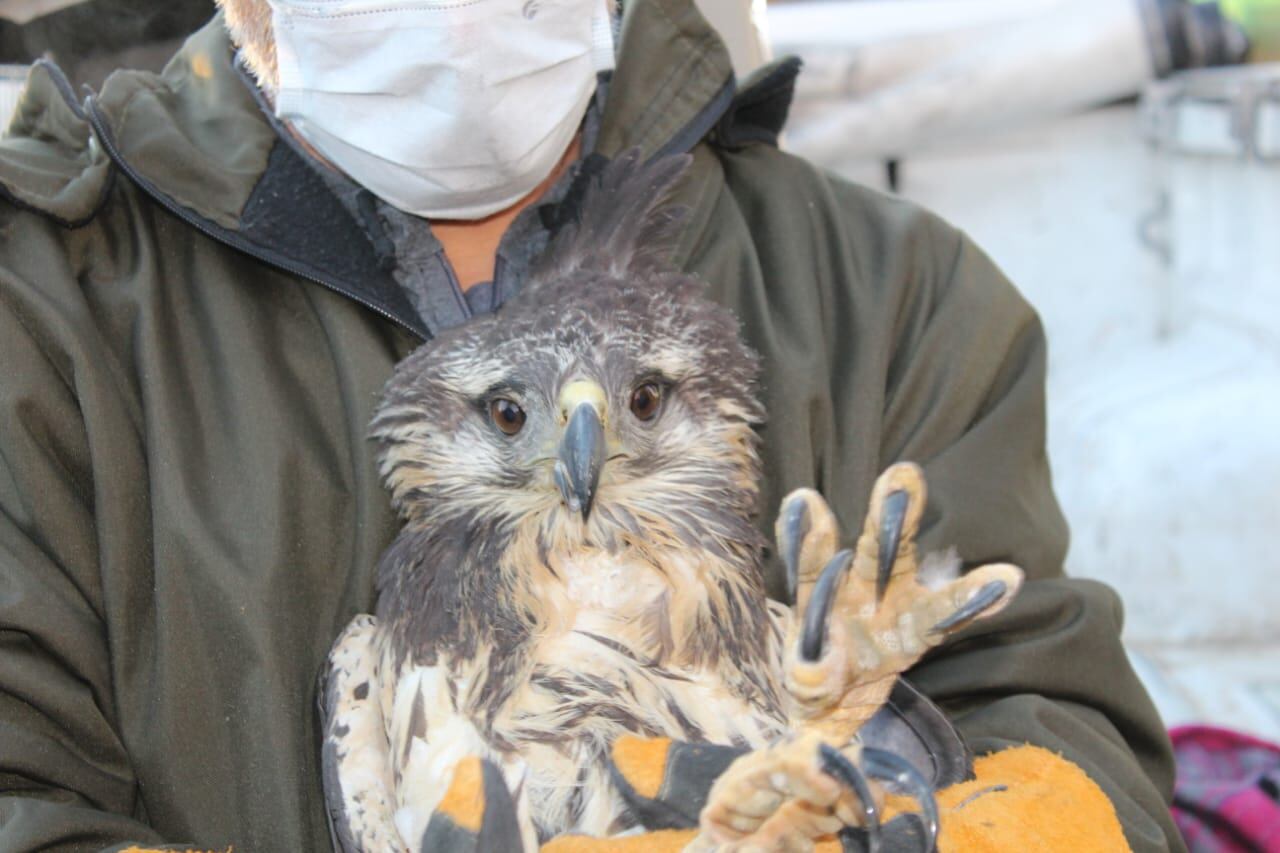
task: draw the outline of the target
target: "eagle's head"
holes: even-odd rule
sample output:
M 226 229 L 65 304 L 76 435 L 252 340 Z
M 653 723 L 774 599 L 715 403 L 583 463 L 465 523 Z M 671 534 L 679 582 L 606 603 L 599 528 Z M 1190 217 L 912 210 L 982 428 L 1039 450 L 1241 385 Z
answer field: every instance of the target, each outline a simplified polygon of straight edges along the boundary
M 663 203 L 689 158 L 667 158 L 645 165 L 631 152 L 610 163 L 584 193 L 580 222 L 562 228 L 521 293 L 496 313 L 447 332 L 421 347 L 397 367 L 373 424 L 385 480 L 407 525 L 437 528 L 460 519 L 494 530 L 532 521 L 554 536 L 613 549 L 645 537 L 665 537 L 671 544 L 751 547 L 759 467 L 754 427 L 764 414 L 756 396 L 757 361 L 741 340 L 735 316 L 705 298 L 702 282 L 669 266 L 679 212 Z

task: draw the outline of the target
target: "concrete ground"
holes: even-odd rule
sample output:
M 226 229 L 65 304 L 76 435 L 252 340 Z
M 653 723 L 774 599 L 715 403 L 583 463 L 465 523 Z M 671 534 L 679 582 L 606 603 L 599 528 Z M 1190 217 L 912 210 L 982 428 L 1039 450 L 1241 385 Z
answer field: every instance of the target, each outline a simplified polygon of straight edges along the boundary
M 1040 310 L 1050 341 L 1049 441 L 1056 486 L 1074 533 L 1067 570 L 1106 581 L 1119 591 L 1126 605 L 1125 638 L 1135 664 L 1169 725 L 1209 721 L 1280 741 L 1280 591 L 1275 580 L 1279 566 L 1268 538 L 1280 525 L 1280 287 L 1274 278 L 1280 262 L 1280 168 L 1158 158 L 1141 140 L 1135 107 L 1117 106 L 906 160 L 899 165 L 900 193 L 936 211 L 969 232 Z M 885 188 L 885 167 L 879 163 L 851 162 L 827 164 L 864 183 Z

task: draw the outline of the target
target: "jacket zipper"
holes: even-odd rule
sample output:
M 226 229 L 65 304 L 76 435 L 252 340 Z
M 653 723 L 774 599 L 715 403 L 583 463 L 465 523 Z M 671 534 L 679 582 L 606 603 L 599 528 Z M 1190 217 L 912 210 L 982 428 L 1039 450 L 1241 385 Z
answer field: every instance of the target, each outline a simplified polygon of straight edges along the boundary
M 393 323 L 421 340 L 427 340 L 423 333 L 385 309 L 371 302 L 349 288 L 306 271 L 286 258 L 265 251 L 246 239 L 211 224 L 171 199 L 131 166 L 116 147 L 109 128 L 94 98 L 90 96 L 85 102 L 85 108 L 95 135 L 114 164 L 136 185 L 168 211 L 204 235 L 276 268 L 313 283 L 320 285 L 361 305 Z

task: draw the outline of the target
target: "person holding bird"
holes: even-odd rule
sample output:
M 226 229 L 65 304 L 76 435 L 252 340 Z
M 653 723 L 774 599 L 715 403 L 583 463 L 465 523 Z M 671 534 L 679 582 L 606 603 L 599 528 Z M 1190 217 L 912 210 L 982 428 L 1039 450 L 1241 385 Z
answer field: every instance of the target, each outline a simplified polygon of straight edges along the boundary
M 612 752 L 624 738 L 670 739 L 735 761 L 718 773 L 700 808 L 683 807 L 703 826 L 691 850 L 736 845 L 789 849 L 833 837 L 843 823 L 881 840 L 879 780 L 893 783 L 921 801 L 918 829 L 901 820 L 888 830 L 933 850 L 939 828 L 935 783 L 866 725 L 888 702 L 899 675 L 953 633 L 1008 606 L 1023 580 L 1017 567 L 991 564 L 960 575 L 955 556 L 917 562 L 914 540 L 926 498 L 919 468 L 899 462 L 877 480 L 866 529 L 853 550 L 839 549 L 839 525 L 818 492 L 801 488 L 784 499 L 776 530 L 792 608 L 765 597 L 762 540 L 755 527 L 760 479 L 757 433 L 767 416 L 756 398 L 757 358 L 741 341 L 733 313 L 705 298 L 700 281 L 666 264 L 681 217 L 661 202 L 690 162 L 686 154 L 643 163 L 634 149 L 621 155 L 585 188 L 579 219 L 563 226 L 516 296 L 499 311 L 446 331 L 399 364 L 372 424 L 384 479 L 405 525 L 379 565 L 377 616 L 357 615 L 334 646 L 322 688 L 326 793 L 337 847 L 344 851 L 395 849 L 397 837 L 418 850 L 456 850 L 462 823 L 445 802 L 494 800 L 477 815 L 476 849 L 536 850 L 539 842 L 572 834 L 611 840 L 637 829 L 690 829 L 691 820 L 657 820 L 630 801 Z M 460 767 L 477 760 L 507 796 L 476 796 Z M 848 785 L 847 797 L 829 798 L 833 781 Z
M 82 99 L 51 63 L 37 63 L 0 155 L 0 762 L 0 849 L 623 849 L 742 850 L 904 844 L 943 849 L 1180 849 L 1167 809 L 1173 769 L 1164 729 L 1122 652 L 1118 600 L 1106 586 L 1063 576 L 1066 534 L 1044 455 L 1044 338 L 1036 315 L 979 249 L 934 215 L 831 176 L 777 147 L 798 65 L 785 59 L 737 81 L 723 45 L 690 0 L 379 0 L 228 0 L 161 73 L 122 72 Z

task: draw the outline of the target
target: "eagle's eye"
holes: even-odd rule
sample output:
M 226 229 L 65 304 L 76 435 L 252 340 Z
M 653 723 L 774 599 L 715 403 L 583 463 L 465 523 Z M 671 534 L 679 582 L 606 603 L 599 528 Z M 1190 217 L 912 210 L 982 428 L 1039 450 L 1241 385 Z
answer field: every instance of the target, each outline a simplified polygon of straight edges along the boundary
M 652 420 L 658 413 L 662 397 L 662 389 L 656 382 L 648 382 L 636 388 L 633 392 L 630 403 L 630 408 L 635 417 L 642 421 Z
M 512 436 L 520 432 L 524 425 L 527 417 L 525 411 L 512 400 L 504 398 L 497 398 L 490 402 L 490 414 L 493 421 L 500 430 L 507 435 Z

